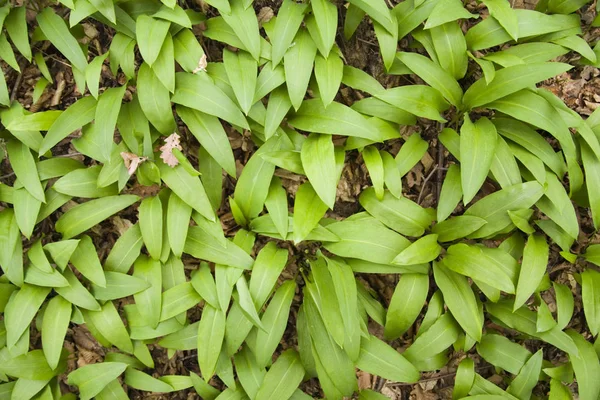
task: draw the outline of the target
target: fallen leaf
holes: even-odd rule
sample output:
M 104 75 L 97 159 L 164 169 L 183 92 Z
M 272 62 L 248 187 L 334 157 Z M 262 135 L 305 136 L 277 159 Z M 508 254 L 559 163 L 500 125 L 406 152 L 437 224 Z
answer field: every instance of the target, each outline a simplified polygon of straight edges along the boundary
M 165 163 L 171 167 L 174 167 L 179 164 L 179 162 L 173 153 L 173 149 L 177 149 L 181 151 L 182 149 L 180 142 L 180 137 L 177 133 L 173 133 L 165 139 L 164 138 L 165 143 L 160 149 L 161 153 L 160 157 Z
M 148 159 L 147 157 L 141 157 L 133 153 L 125 152 L 121 152 L 120 154 L 123 159 L 129 175 L 133 175 L 140 164 Z

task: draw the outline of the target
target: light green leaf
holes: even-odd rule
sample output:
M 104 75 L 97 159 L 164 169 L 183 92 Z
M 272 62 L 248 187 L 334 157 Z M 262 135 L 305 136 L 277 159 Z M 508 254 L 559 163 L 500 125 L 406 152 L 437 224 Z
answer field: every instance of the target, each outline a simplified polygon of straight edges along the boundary
M 319 89 L 319 93 L 324 106 L 327 107 L 334 99 L 338 91 L 343 75 L 343 61 L 335 52 L 331 52 L 327 58 L 326 58 L 321 55 L 316 56 L 315 61 L 315 76 Z
M 20 290 L 15 293 L 10 299 L 6 305 L 4 312 L 4 319 L 6 327 L 6 343 L 9 349 L 13 348 L 29 326 L 31 322 L 49 293 L 51 288 L 40 287 L 26 284 L 23 284 Z
M 389 227 L 404 235 L 417 237 L 421 236 L 434 219 L 431 210 L 425 209 L 405 197 L 396 198 L 386 191 L 382 201 L 378 200 L 373 189 L 369 188 L 362 192 L 359 198 L 360 204 L 372 215 Z
M 467 50 L 467 44 L 461 28 L 456 20 L 452 22 L 448 22 L 430 29 L 433 46 L 437 54 L 438 61 L 441 67 L 457 80 L 464 78 L 467 68 L 468 61 Z
M 426 300 L 429 286 L 429 279 L 427 275 L 417 274 L 403 274 L 395 288 L 394 293 L 391 299 L 387 314 L 385 326 L 385 337 L 388 339 L 394 339 L 400 337 L 412 326 L 422 309 Z
M 17 177 L 29 193 L 37 200 L 45 203 L 45 195 L 38 175 L 33 156 L 30 149 L 20 141 L 16 140 L 10 140 L 6 143 L 6 147 L 10 160 L 11 166 Z
M 397 382 L 413 383 L 418 381 L 420 377 L 418 370 L 401 354 L 381 340 L 372 335 L 362 339 L 360 356 L 357 362 L 357 367 L 362 370 L 382 377 L 383 378 Z
M 455 21 L 459 19 L 477 18 L 479 14 L 472 14 L 464 8 L 462 2 L 454 0 L 445 0 L 441 1 L 438 1 L 428 18 L 425 24 L 425 29 L 429 29 L 443 24 L 448 22 Z
M 440 115 L 441 112 L 447 109 L 449 105 L 444 99 L 439 91 L 431 87 L 420 85 L 408 85 L 385 90 L 375 94 L 375 97 L 403 110 L 417 116 L 441 122 L 445 121 Z
M 198 362 L 205 381 L 208 382 L 214 374 L 224 338 L 226 321 L 224 312 L 216 309 L 205 303 L 200 322 L 198 326 L 198 337 L 197 341 L 198 353 Z
M 112 301 L 107 301 L 102 307 L 101 311 L 85 311 L 84 315 L 86 322 L 89 320 L 106 340 L 114 345 L 122 351 L 131 354 L 133 351 L 133 345 L 121 318 Z
M 125 208 L 139 200 L 138 196 L 132 195 L 123 195 L 119 196 L 110 196 L 97 199 L 81 204 L 71 209 L 61 216 L 56 224 L 56 230 L 62 234 L 64 239 L 68 239 L 81 233 L 106 219 L 115 213 Z
M 549 248 L 548 244 L 543 236 L 537 235 L 530 235 L 524 250 L 522 265 L 520 271 L 518 283 L 515 297 L 514 310 L 516 310 L 524 304 L 527 300 L 536 290 L 541 281 L 547 267 L 548 262 Z
M 44 35 L 73 65 L 78 71 L 86 71 L 87 63 L 86 57 L 74 36 L 70 32 L 63 18 L 57 15 L 52 8 L 45 8 L 42 12 L 37 15 L 37 21 Z
M 495 18 L 511 37 L 515 41 L 519 39 L 519 25 L 517 15 L 511 7 L 511 3 L 505 0 L 482 0 L 488 9 L 491 16 Z
M 223 62 L 227 75 L 239 104 L 243 112 L 247 115 L 251 107 L 254 103 L 254 95 L 256 90 L 257 80 L 257 63 L 249 53 L 243 51 L 233 52 L 225 49 L 223 55 Z
M 267 400 L 286 399 L 290 398 L 304 377 L 305 371 L 301 363 L 298 353 L 292 349 L 288 349 L 280 355 L 264 377 L 263 382 L 256 395 L 256 400 Z
M 87 400 L 93 398 L 101 392 L 110 382 L 114 380 L 126 370 L 128 364 L 117 362 L 100 362 L 102 363 L 89 364 L 75 370 L 68 375 L 68 381 L 69 385 L 78 386 L 80 393 L 80 399 Z
M 412 265 L 426 263 L 432 261 L 439 255 L 441 248 L 437 243 L 438 238 L 438 234 L 431 234 L 422 237 L 412 243 L 392 260 L 392 264 L 403 265 Z
M 582 295 L 583 307 L 587 324 L 593 336 L 597 336 L 600 331 L 600 285 L 600 273 L 592 269 L 588 269 L 581 273 Z
M 44 312 L 45 317 L 43 321 L 41 329 L 42 333 L 42 347 L 48 364 L 52 369 L 56 369 L 58 365 L 63 346 L 63 342 L 67 332 L 72 309 L 71 303 L 59 296 L 56 296 L 50 300 Z
M 303 102 L 311 75 L 315 58 L 317 51 L 317 47 L 305 29 L 300 29 L 296 35 L 294 42 L 294 46 L 288 48 L 284 56 L 284 64 L 286 81 L 289 97 L 295 110 L 299 109 Z M 327 0 L 319 0 L 324 2 Z
M 473 199 L 483 184 L 493 160 L 493 157 L 497 142 L 497 134 L 495 126 L 488 119 L 484 117 L 473 123 L 466 114 L 461 131 L 460 141 L 461 167 L 461 185 L 463 193 L 463 201 L 466 205 Z
M 169 135 L 175 130 L 175 124 L 172 113 L 169 90 L 163 85 L 158 77 L 147 63 L 143 63 L 140 67 L 137 78 L 137 88 L 139 103 L 146 117 L 159 132 L 164 135 Z
M 574 342 L 579 354 L 568 354 L 578 383 L 579 395 L 581 399 L 596 399 L 600 394 L 600 382 L 597 378 L 600 374 L 600 363 L 597 354 L 593 348 L 592 344 L 586 340 L 579 334 L 570 329 L 567 333 Z

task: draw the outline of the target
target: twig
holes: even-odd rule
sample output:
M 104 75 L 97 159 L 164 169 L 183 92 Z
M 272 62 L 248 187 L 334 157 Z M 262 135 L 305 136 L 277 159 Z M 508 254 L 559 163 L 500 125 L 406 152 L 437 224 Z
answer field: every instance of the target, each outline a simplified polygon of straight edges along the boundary
M 437 164 L 428 175 L 423 182 L 417 201 L 418 204 L 420 204 L 422 197 L 423 192 L 427 184 L 433 175 L 439 168 L 439 167 Z
M 9 178 L 15 175 L 15 173 L 13 172 L 10 173 L 2 176 L 0 176 L 0 180 L 4 179 Z
M 394 387 L 403 386 L 412 386 L 416 384 L 437 380 L 443 379 L 455 376 L 457 372 L 456 371 L 454 372 L 445 374 L 432 377 L 419 380 L 417 383 L 386 383 L 386 386 Z M 487 365 L 476 368 L 476 371 L 479 372 L 489 369 L 490 369 L 495 367 L 492 365 Z
M 10 102 L 12 103 L 16 98 L 18 90 L 21 84 L 23 75 L 23 71 L 25 67 L 25 63 L 22 64 L 24 65 L 19 65 L 21 72 L 18 73 L 17 78 L 13 87 L 10 98 Z
M 439 202 L 441 190 L 443 176 L 442 169 L 441 169 L 444 165 L 444 147 L 439 138 L 439 134 L 445 126 L 440 123 L 439 127 L 437 149 L 437 164 L 438 166 L 436 184 L 436 206 Z

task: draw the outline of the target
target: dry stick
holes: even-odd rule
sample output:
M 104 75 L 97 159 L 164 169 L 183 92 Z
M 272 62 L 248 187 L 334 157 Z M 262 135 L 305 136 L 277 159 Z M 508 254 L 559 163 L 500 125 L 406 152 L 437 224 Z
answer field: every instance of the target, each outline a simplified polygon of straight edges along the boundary
M 10 100 L 11 104 L 16 99 L 17 93 L 22 81 L 23 73 L 23 72 L 19 72 L 11 93 Z M 20 70 L 22 71 L 25 67 L 25 63 L 22 64 L 24 65 L 19 65 Z
M 427 184 L 433 175 L 434 173 L 440 169 L 439 165 L 435 165 L 431 172 L 428 175 L 423 182 L 417 201 L 417 204 L 420 204 L 422 197 L 423 192 Z
M 422 379 L 415 383 L 389 383 L 385 385 L 392 387 L 403 386 L 412 386 L 416 384 L 421 383 L 437 380 L 443 379 L 455 376 L 457 372 L 455 371 L 456 372 L 449 373 L 428 378 Z M 480 367 L 476 368 L 476 371 L 479 372 L 489 369 L 494 368 L 493 364 Z

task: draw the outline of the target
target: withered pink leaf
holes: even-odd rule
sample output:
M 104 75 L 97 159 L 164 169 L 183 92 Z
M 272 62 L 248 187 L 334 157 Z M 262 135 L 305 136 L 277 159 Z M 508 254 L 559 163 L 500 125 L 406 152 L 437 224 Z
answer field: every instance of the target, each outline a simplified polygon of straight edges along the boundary
M 160 149 L 161 153 L 160 157 L 165 163 L 171 167 L 174 167 L 179 164 L 179 162 L 173 153 L 173 149 L 177 149 L 181 151 L 182 149 L 180 142 L 180 136 L 175 132 L 163 140 L 165 143 Z

